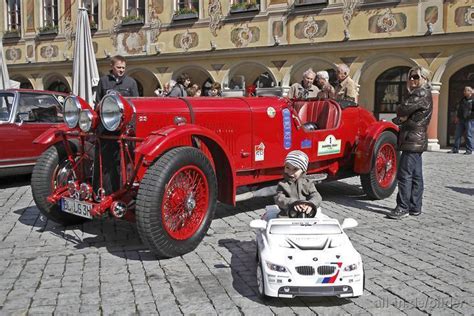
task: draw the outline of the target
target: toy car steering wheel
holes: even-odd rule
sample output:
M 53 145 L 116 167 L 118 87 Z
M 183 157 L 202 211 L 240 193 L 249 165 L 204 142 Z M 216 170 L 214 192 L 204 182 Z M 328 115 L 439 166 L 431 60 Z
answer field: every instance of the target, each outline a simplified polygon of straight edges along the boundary
M 315 205 L 309 204 L 301 201 L 297 201 L 293 203 L 292 203 L 289 208 L 288 215 L 289 218 L 314 218 L 316 214 L 317 209 L 313 206 Z M 306 204 L 311 206 L 311 211 L 308 215 L 304 212 L 300 212 L 295 209 L 296 206 L 300 204 Z

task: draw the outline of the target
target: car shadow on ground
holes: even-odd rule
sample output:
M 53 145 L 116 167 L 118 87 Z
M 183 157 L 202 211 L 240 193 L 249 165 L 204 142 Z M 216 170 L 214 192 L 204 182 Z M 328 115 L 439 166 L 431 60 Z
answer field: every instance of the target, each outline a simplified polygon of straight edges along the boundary
M 14 211 L 14 213 L 20 215 L 19 222 L 32 227 L 36 231 L 43 234 L 48 233 L 58 237 L 73 245 L 75 249 L 96 248 L 106 248 L 108 252 L 116 256 L 130 260 L 152 261 L 157 260 L 157 258 L 140 239 L 135 225 L 126 221 L 106 218 L 92 221 L 88 221 L 80 225 L 65 226 L 48 219 L 40 213 L 36 206 L 32 206 Z
M 388 215 L 393 208 L 379 205 L 374 205 L 373 200 L 367 196 L 360 185 L 355 185 L 349 184 L 339 181 L 335 181 L 331 182 L 323 183 L 316 186 L 323 199 L 323 202 L 326 201 L 351 208 L 355 208 L 383 215 Z
M 467 188 L 459 187 L 447 186 L 445 187 L 459 193 L 468 195 L 473 196 L 474 196 L 474 188 Z
M 232 285 L 237 292 L 248 299 L 267 306 L 282 307 L 286 306 L 291 307 L 331 306 L 339 306 L 351 303 L 349 299 L 333 297 L 298 297 L 291 299 L 287 299 L 267 297 L 263 299 L 259 296 L 257 287 L 256 276 L 257 263 L 256 252 L 256 245 L 255 241 L 242 241 L 231 238 L 227 239 L 220 239 L 218 242 L 219 246 L 227 249 L 231 254 L 230 268 L 233 281 Z
M 14 176 L 0 177 L 0 190 L 5 189 L 16 187 L 25 186 L 30 185 L 31 179 L 31 175 L 21 175 L 17 176 Z

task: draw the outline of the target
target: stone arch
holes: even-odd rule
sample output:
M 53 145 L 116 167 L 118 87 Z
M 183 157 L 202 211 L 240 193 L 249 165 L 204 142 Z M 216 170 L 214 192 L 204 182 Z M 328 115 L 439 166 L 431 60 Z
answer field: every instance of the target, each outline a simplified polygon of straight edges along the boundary
M 310 57 L 302 60 L 294 64 L 290 69 L 285 75 L 283 79 L 282 84 L 285 88 L 296 82 L 301 81 L 303 72 L 305 72 L 308 68 L 312 68 L 315 73 L 321 70 L 334 69 L 336 68 L 336 64 L 334 62 L 318 57 Z
M 356 70 L 352 78 L 358 84 L 363 83 L 360 87 L 358 101 L 363 107 L 371 111 L 374 111 L 375 90 L 375 83 L 377 78 L 384 72 L 389 69 L 402 66 L 413 67 L 418 65 L 416 61 L 403 54 L 375 54 L 368 58 L 367 58 L 362 67 Z
M 258 83 L 260 83 L 260 87 L 270 87 L 278 85 L 275 74 L 265 64 L 255 61 L 247 62 L 249 61 L 245 61 L 232 65 L 224 76 L 223 83 L 224 87 L 231 89 L 238 87 L 238 89 L 245 89 L 246 86 Z
M 149 70 L 145 68 L 138 67 L 136 68 L 129 68 L 127 71 L 127 75 L 134 79 L 137 84 L 139 92 L 139 96 L 144 96 L 146 97 L 155 96 L 154 91 L 159 88 L 162 88 L 162 85 L 154 73 Z
M 44 90 L 58 91 L 59 92 L 69 93 L 72 91 L 71 86 L 72 86 L 70 82 L 61 74 L 57 73 L 50 73 L 43 77 L 43 84 Z
M 25 89 L 33 89 L 35 88 L 32 82 L 26 77 L 22 75 L 13 75 L 11 78 L 11 79 L 19 82 L 20 84 L 20 88 Z
M 452 55 L 442 64 L 435 70 L 432 81 L 434 85 L 440 86 L 439 102 L 438 117 L 439 117 L 438 124 L 438 139 L 441 146 L 445 146 L 448 144 L 447 133 L 448 129 L 449 101 L 449 93 L 450 89 L 449 85 L 449 81 L 452 76 L 463 68 L 473 64 L 472 57 L 474 54 L 474 49 L 469 48 Z

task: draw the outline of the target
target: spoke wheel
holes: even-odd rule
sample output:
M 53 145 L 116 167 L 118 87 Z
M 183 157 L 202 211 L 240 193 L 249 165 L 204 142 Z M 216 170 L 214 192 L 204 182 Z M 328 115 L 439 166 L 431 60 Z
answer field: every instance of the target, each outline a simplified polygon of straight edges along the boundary
M 393 132 L 386 131 L 379 136 L 375 144 L 372 156 L 371 169 L 369 173 L 361 175 L 361 183 L 364 191 L 371 199 L 383 199 L 389 197 L 393 192 L 397 184 L 396 179 L 399 157 L 399 153 L 396 149 L 397 137 Z
M 167 258 L 179 256 L 194 250 L 204 237 L 214 216 L 217 197 L 217 182 L 214 170 L 211 163 L 201 150 L 191 147 L 178 147 L 167 152 L 152 164 L 146 172 L 141 182 L 137 197 L 136 215 L 138 232 L 143 242 L 160 258 Z
M 170 180 L 165 190 L 165 195 L 163 199 L 162 210 L 164 228 L 171 237 L 178 240 L 184 240 L 189 238 L 196 233 L 205 217 L 209 202 L 209 188 L 206 177 L 202 171 L 195 166 L 185 166 L 177 171 Z

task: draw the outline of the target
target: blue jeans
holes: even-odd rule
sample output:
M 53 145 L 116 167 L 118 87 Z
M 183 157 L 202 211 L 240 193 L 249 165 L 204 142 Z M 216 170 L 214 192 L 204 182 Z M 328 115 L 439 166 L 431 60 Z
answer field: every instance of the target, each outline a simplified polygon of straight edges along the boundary
M 398 173 L 397 176 L 398 185 L 397 206 L 404 211 L 421 211 L 422 207 L 422 199 L 424 187 L 422 169 L 422 153 L 411 152 L 403 151 L 401 155 Z
M 458 152 L 461 142 L 461 138 L 463 135 L 465 130 L 466 132 L 466 148 L 467 152 L 472 152 L 473 150 L 473 146 L 474 138 L 473 140 L 474 126 L 474 119 L 469 119 L 471 120 L 460 120 L 456 125 L 455 137 L 455 141 L 453 149 Z

